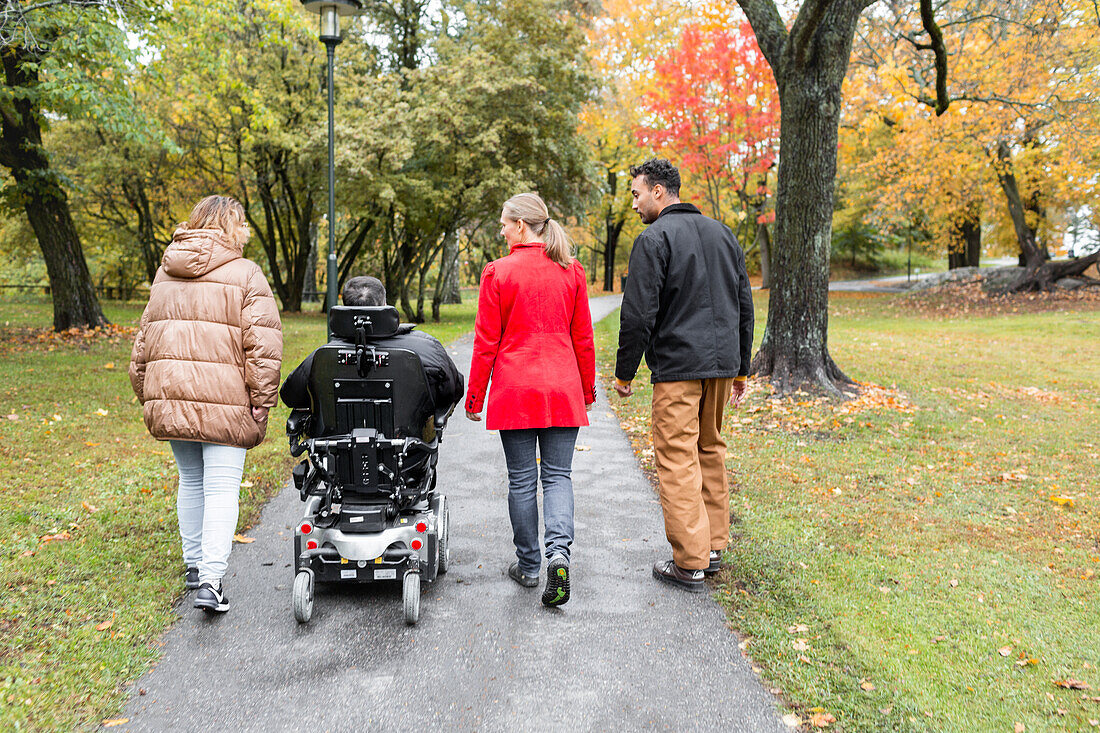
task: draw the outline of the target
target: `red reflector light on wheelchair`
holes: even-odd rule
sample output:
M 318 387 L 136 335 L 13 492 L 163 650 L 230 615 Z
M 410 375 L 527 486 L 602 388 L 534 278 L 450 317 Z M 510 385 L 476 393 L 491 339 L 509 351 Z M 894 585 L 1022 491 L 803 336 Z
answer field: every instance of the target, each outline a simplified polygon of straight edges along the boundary
M 316 549 L 318 546 L 316 541 L 311 540 L 307 542 L 307 549 L 309 550 Z
M 418 522 L 415 526 L 416 531 L 419 533 L 425 533 L 427 530 L 427 524 L 424 522 Z
M 313 527 L 309 522 L 303 522 L 299 529 L 302 534 L 311 534 Z
M 418 539 L 414 539 L 411 543 L 412 550 L 419 550 L 422 546 L 422 542 Z

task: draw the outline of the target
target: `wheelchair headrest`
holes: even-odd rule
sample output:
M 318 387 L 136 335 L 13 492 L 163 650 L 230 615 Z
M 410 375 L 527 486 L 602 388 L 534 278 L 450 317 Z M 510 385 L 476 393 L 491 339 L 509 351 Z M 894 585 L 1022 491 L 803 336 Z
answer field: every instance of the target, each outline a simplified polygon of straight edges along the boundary
M 329 313 L 329 330 L 335 336 L 352 342 L 356 341 L 361 329 L 366 339 L 393 336 L 399 331 L 400 320 L 397 310 L 392 306 L 333 306 Z

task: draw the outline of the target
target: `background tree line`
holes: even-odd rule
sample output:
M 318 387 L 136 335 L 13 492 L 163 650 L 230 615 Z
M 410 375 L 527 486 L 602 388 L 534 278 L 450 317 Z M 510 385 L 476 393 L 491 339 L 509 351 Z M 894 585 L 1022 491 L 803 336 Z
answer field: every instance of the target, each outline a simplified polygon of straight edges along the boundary
M 317 288 L 317 244 L 334 223 L 339 243 L 339 284 L 356 271 L 378 274 L 409 319 L 425 320 L 430 292 L 433 313 L 461 279 L 463 257 L 479 262 L 500 254 L 494 233 L 501 202 L 519 190 L 539 190 L 562 217 L 579 212 L 589 177 L 587 151 L 577 131 L 579 109 L 592 87 L 583 56 L 584 8 L 567 2 L 503 0 L 431 3 L 419 0 L 368 3 L 366 17 L 353 25 L 337 55 L 337 222 L 325 222 L 324 56 L 311 17 L 298 3 L 251 0 L 139 5 L 75 1 L 51 4 L 5 3 L 2 34 L 6 82 L 1 99 L 6 210 L 29 223 L 48 272 L 57 328 L 104 324 L 81 245 L 87 243 L 100 278 L 127 291 L 152 278 L 175 227 L 199 197 L 214 191 L 236 195 L 246 206 L 253 235 L 247 254 L 264 264 L 283 309 L 296 311 Z M 24 255 L 30 251 L 16 216 L 3 247 Z
M 628 166 L 653 155 L 666 155 L 682 168 L 685 198 L 733 228 L 772 293 L 765 342 L 753 368 L 792 388 L 805 384 L 831 390 L 849 383 L 827 355 L 827 282 L 831 259 L 869 267 L 905 243 L 955 266 L 975 263 L 981 252 L 1017 254 L 1024 269 L 1015 288 L 1044 288 L 1097 257 L 1052 263 L 1051 255 L 1096 239 L 1099 17 L 1091 0 L 878 0 L 808 0 L 795 8 L 765 0 L 577 0 L 373 1 L 337 53 L 337 221 L 324 218 L 324 60 L 309 16 L 296 3 L 249 0 L 175 4 L 73 0 L 55 3 L 4 2 L 0 28 L 6 83 L 0 95 L 0 160 L 7 175 L 1 247 L 14 256 L 7 272 L 28 277 L 39 256 L 51 284 L 57 327 L 103 323 L 91 282 L 111 283 L 124 293 L 151 279 L 175 225 L 199 197 L 214 190 L 231 193 L 246 203 L 254 235 L 248 254 L 264 263 L 284 309 L 295 310 L 320 288 L 317 245 L 337 226 L 340 281 L 357 272 L 378 273 L 409 320 L 427 319 L 502 250 L 495 232 L 500 203 L 518 190 L 537 189 L 571 227 L 592 280 L 610 291 L 627 265 L 630 241 L 642 227 L 630 208 Z

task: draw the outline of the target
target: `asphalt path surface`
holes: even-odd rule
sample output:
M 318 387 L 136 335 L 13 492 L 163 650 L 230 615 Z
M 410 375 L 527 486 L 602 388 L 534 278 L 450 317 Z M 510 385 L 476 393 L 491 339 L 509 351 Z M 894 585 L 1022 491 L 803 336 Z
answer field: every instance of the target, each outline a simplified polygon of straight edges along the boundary
M 558 610 L 540 605 L 541 588 L 521 588 L 504 574 L 514 554 L 506 508 L 507 480 L 500 439 L 456 410 L 441 446 L 439 485 L 450 501 L 452 558 L 451 572 L 423 588 L 418 626 L 403 623 L 400 583 L 318 587 L 312 621 L 299 626 L 291 611 L 292 535 L 303 508 L 294 489 L 283 490 L 265 509 L 251 544 L 235 545 L 225 586 L 232 610 L 212 618 L 191 607 L 192 592 L 179 603 L 180 620 L 163 636 L 163 657 L 150 672 L 133 684 L 122 731 L 238 730 L 242 731 L 467 730 L 647 730 L 784 731 L 776 702 L 751 671 L 719 606 L 706 594 L 693 595 L 658 583 L 651 576 L 652 563 L 670 556 L 655 491 L 641 470 L 601 391 L 588 428 L 581 429 L 573 469 L 576 503 L 576 534 L 572 562 L 572 599 Z M 449 349 L 460 368 L 469 368 L 472 341 L 466 336 Z M 617 297 L 593 300 L 594 319 L 618 307 Z M 283 439 L 275 427 L 270 439 Z

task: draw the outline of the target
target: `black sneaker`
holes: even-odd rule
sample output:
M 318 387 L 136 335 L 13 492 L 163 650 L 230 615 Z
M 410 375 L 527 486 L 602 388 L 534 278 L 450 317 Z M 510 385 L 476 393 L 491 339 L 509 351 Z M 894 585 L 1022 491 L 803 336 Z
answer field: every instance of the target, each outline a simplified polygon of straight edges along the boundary
M 515 561 L 509 567 L 507 573 L 512 580 L 524 587 L 535 587 L 538 583 L 538 576 L 529 576 L 525 575 L 520 571 L 518 561 Z
M 711 551 L 709 554 L 709 567 L 703 571 L 705 575 L 709 576 L 717 574 L 721 569 L 722 551 Z
M 563 605 L 569 600 L 570 596 L 569 565 L 563 556 L 556 555 L 549 562 L 547 572 L 547 582 L 541 600 L 543 604 L 550 607 Z
M 200 586 L 193 605 L 207 613 L 224 613 L 229 610 L 228 596 L 224 595 L 220 582 L 216 589 L 210 582 L 204 582 Z
M 657 562 L 653 567 L 653 576 L 658 580 L 688 591 L 697 593 L 706 591 L 703 570 L 688 570 L 680 568 L 672 560 Z
M 185 588 L 191 590 L 196 589 L 200 587 L 199 573 L 197 567 L 187 567 L 185 577 Z

